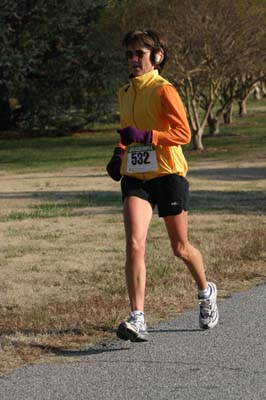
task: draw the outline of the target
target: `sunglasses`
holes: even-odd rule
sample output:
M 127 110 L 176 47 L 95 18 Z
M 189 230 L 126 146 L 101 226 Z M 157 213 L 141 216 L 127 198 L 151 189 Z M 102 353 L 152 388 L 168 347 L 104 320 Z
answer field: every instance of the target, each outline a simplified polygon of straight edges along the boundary
M 127 59 L 131 59 L 135 56 L 136 56 L 141 59 L 143 58 L 146 53 L 150 53 L 150 51 L 137 50 L 135 51 L 128 50 L 127 52 L 126 50 L 126 57 Z

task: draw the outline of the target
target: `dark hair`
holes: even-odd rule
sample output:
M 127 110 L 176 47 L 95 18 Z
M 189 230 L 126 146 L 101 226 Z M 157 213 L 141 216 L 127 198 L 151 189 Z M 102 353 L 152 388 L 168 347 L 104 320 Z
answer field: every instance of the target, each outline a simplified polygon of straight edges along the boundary
M 151 50 L 151 61 L 155 67 L 160 71 L 162 70 L 165 64 L 166 60 L 166 52 L 165 45 L 160 38 L 159 34 L 156 31 L 148 29 L 149 30 L 143 30 L 137 29 L 139 30 L 132 30 L 126 33 L 123 39 L 122 44 L 126 48 L 130 46 L 130 45 L 134 45 L 139 44 L 137 45 L 143 46 Z M 155 59 L 155 55 L 160 52 L 163 52 L 164 57 L 160 64 L 156 64 Z

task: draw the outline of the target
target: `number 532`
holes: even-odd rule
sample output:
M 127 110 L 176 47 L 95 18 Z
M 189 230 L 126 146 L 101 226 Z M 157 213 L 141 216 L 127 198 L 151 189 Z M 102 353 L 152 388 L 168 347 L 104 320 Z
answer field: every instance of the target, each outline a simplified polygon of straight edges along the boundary
M 137 165 L 150 164 L 149 155 L 150 157 L 149 152 L 145 151 L 147 152 L 132 152 L 131 155 L 131 159 L 132 165 Z

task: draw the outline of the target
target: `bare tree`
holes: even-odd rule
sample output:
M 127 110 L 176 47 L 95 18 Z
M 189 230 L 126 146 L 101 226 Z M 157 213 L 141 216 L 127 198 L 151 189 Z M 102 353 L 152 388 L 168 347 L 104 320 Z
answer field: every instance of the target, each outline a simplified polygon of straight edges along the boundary
M 213 119 L 217 121 L 216 126 L 216 131 L 212 132 L 212 126 L 210 126 L 210 131 L 213 135 L 218 132 L 219 119 L 222 114 L 223 120 L 225 124 L 232 123 L 232 110 L 233 102 L 237 101 L 239 108 L 239 116 L 243 116 L 246 112 L 246 99 L 265 79 L 266 44 L 265 40 L 266 32 L 266 8 L 262 7 L 260 2 L 249 2 L 249 7 L 239 8 L 236 22 L 234 29 L 238 29 L 238 34 L 236 35 L 238 48 L 230 73 L 224 78 L 221 93 L 219 99 L 220 106 L 214 114 Z M 242 7 L 246 5 L 241 3 Z
M 265 49 L 265 40 L 261 40 L 265 34 L 265 8 L 259 0 L 210 0 L 183 0 L 179 3 L 175 0 L 148 0 L 144 2 L 140 0 L 124 0 L 112 15 L 113 31 L 123 33 L 127 30 L 139 27 L 150 27 L 164 33 L 168 43 L 168 59 L 165 72 L 166 76 L 175 84 L 183 99 L 187 109 L 187 113 L 193 136 L 192 144 L 194 149 L 203 150 L 203 134 L 207 124 L 212 124 L 213 132 L 218 132 L 219 116 L 230 117 L 233 101 L 243 99 L 247 92 L 247 85 L 249 75 L 258 80 L 259 70 L 265 71 L 263 64 Z M 245 76 L 245 82 L 241 82 L 240 76 Z M 253 90 L 255 81 L 248 90 Z
M 193 135 L 193 148 L 203 150 L 202 135 L 208 122 L 212 134 L 219 133 L 219 119 L 222 114 L 226 123 L 230 122 L 233 102 L 236 98 L 243 106 L 247 97 L 254 88 L 255 84 L 263 78 L 263 73 L 259 72 L 264 68 L 265 73 L 265 37 L 265 11 L 260 2 L 242 1 L 231 2 L 227 0 L 213 1 L 183 1 L 184 9 L 178 8 L 179 15 L 190 28 L 175 29 L 176 41 L 179 45 L 174 48 L 176 58 L 172 57 L 171 75 L 184 97 L 187 107 L 189 119 Z

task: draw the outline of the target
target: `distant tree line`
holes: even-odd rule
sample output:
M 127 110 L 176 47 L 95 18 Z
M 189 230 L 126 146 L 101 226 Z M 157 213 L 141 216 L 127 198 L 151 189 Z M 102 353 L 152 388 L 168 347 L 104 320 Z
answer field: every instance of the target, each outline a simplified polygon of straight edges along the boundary
M 231 123 L 233 103 L 238 103 L 240 116 L 246 112 L 245 101 L 252 92 L 258 97 L 265 96 L 266 56 L 266 9 L 264 1 L 256 0 L 152 0 L 97 0 L 58 1 L 54 0 L 1 0 L 0 12 L 0 130 L 46 128 L 69 130 L 81 129 L 91 122 L 102 121 L 110 122 L 118 119 L 116 92 L 118 88 L 127 78 L 127 68 L 121 41 L 123 35 L 128 29 L 143 28 L 153 28 L 164 34 L 168 51 L 168 60 L 164 74 L 177 88 L 185 103 L 192 132 L 194 148 L 203 149 L 202 136 L 207 125 L 211 135 L 219 135 L 219 123 L 222 118 L 225 123 Z

